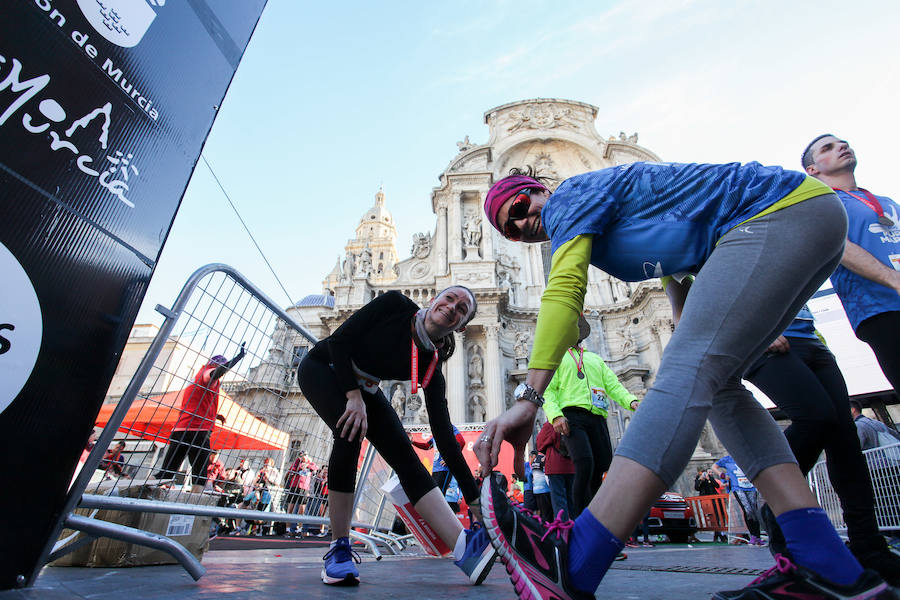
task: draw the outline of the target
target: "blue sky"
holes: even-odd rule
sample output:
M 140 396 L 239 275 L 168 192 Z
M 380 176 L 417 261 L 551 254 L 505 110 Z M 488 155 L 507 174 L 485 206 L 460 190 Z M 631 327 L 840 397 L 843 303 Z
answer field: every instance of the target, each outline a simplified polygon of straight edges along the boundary
M 822 131 L 831 131 L 849 140 L 858 154 L 858 183 L 877 193 L 898 197 L 893 154 L 898 129 L 900 4 L 889 2 L 694 2 L 690 0 L 599 2 L 393 2 L 303 3 L 292 0 L 269 0 L 203 151 L 295 302 L 307 294 L 316 293 L 381 184 L 398 227 L 398 253 L 407 258 L 413 233 L 434 229 L 429 195 L 466 134 L 476 144 L 488 140 L 483 115 L 490 108 L 517 100 L 541 97 L 574 99 L 600 107 L 595 127 L 601 135 L 639 132 L 639 142 L 666 160 L 682 162 L 756 161 L 797 168 L 804 143 Z M 189 274 L 204 263 L 223 262 L 236 267 L 280 304 L 289 304 L 202 161 L 195 170 L 137 321 L 162 322 L 152 307 L 171 304 Z

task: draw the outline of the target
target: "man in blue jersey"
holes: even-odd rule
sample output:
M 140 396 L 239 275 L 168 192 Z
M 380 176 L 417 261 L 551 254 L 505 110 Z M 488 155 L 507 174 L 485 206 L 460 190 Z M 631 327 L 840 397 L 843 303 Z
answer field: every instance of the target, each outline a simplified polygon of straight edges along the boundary
M 888 197 L 875 195 L 857 185 L 854 173 L 858 160 L 848 143 L 831 134 L 817 136 L 806 148 L 802 156 L 802 164 L 807 173 L 833 188 L 844 205 L 849 217 L 848 239 L 841 263 L 832 276 L 831 281 L 857 336 L 871 347 L 885 375 L 896 393 L 900 390 L 900 345 L 896 342 L 900 334 L 900 206 Z

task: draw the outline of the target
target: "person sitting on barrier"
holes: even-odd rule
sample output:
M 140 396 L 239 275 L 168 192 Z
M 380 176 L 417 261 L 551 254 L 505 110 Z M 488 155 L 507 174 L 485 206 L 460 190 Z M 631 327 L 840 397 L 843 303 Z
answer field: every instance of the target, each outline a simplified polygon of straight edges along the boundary
M 496 465 L 503 440 L 512 443 L 517 470 L 543 400 L 542 394 L 565 353 L 577 338 L 577 315 L 583 310 L 590 264 L 627 282 L 669 277 L 675 330 L 667 345 L 653 384 L 620 441 L 605 481 L 585 511 L 573 522 L 540 523 L 509 503 L 501 491 L 482 486 L 484 521 L 521 598 L 591 598 L 627 537 L 661 493 L 673 485 L 691 458 L 708 417 L 721 441 L 745 468 L 771 505 L 786 536 L 790 553 L 747 589 L 717 592 L 716 600 L 785 597 L 779 590 L 789 587 L 791 596 L 875 598 L 889 589 L 877 573 L 863 569 L 846 547 L 810 490 L 783 435 L 774 420 L 739 381 L 744 371 L 765 349 L 842 260 L 848 216 L 829 187 L 803 174 L 756 163 L 715 165 L 635 162 L 570 177 L 551 193 L 545 182 L 520 169 L 497 181 L 485 196 L 486 219 L 507 239 L 535 243 L 551 241 L 552 262 L 547 287 L 543 294 L 526 379 L 511 408 L 487 424 L 474 449 L 485 470 Z M 676 292 L 685 273 L 697 273 L 690 297 Z
M 256 477 L 256 472 L 251 466 L 250 460 L 243 456 L 240 460 L 238 468 L 232 469 L 227 472 L 225 490 L 229 495 L 222 505 L 236 508 L 253 489 L 253 484 Z M 237 520 L 232 518 L 227 520 L 227 528 L 232 536 L 240 533 L 240 528 Z
M 834 356 L 818 336 L 813 315 L 808 306 L 804 306 L 784 332 L 768 347 L 767 352 L 749 367 L 744 377 L 762 391 L 777 406 L 786 413 L 791 422 L 784 432 L 803 474 L 808 474 L 824 451 L 827 465 L 827 475 L 839 499 L 847 529 L 850 550 L 863 566 L 876 571 L 891 585 L 900 585 L 900 558 L 891 552 L 877 525 L 873 484 L 850 413 L 850 402 L 846 383 Z M 771 509 L 765 503 L 760 512 L 769 535 L 770 551 L 774 554 L 785 554 L 784 540 Z
M 209 461 L 206 472 L 207 482 L 207 486 L 212 490 L 216 492 L 224 493 L 224 485 L 226 478 L 224 464 L 219 459 L 219 452 L 216 450 L 211 450 L 209 457 Z
M 333 541 L 321 574 L 324 583 L 334 585 L 358 585 L 359 579 L 348 537 L 353 505 L 357 463 L 363 437 L 367 438 L 399 477 L 402 487 L 416 510 L 454 552 L 456 563 L 476 585 L 482 582 L 494 561 L 494 551 L 483 528 L 474 524 L 472 530 L 464 530 L 424 465 L 418 458 L 397 415 L 379 385 L 381 379 L 411 380 L 414 394 L 421 381 L 430 426 L 437 448 L 460 486 L 466 502 L 480 520 L 478 488 L 457 443 L 449 415 L 441 366 L 455 350 L 454 331 L 461 331 L 476 313 L 476 298 L 467 287 L 453 285 L 439 293 L 427 308 L 420 309 L 417 304 L 396 290 L 380 295 L 350 316 L 333 334 L 317 343 L 298 367 L 298 382 L 307 400 L 333 432 L 334 443 L 329 461 L 329 509 Z
M 225 422 L 225 417 L 218 413 L 218 401 L 221 377 L 245 356 L 245 341 L 236 356 L 230 360 L 221 355 L 214 356 L 199 370 L 190 386 L 183 393 L 179 419 L 175 422 L 161 470 L 154 475 L 158 479 L 170 479 L 174 477 L 187 454 L 191 466 L 192 484 L 202 489 L 206 483 L 206 471 L 207 461 L 210 450 L 210 437 L 216 421 Z
M 100 464 L 100 468 L 105 469 L 104 479 L 114 479 L 126 476 L 125 469 L 125 464 L 123 455 L 126 445 L 124 441 L 119 441 L 114 447 L 107 450 Z

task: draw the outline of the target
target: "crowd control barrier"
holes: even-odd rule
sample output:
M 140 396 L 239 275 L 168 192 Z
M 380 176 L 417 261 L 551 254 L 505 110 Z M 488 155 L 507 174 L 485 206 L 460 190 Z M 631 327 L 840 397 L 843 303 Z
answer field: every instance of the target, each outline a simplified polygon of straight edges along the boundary
M 161 550 L 175 558 L 196 580 L 205 572 L 195 555 L 176 539 L 201 526 L 201 544 L 207 543 L 211 531 L 251 533 L 305 526 L 324 531 L 327 526 L 327 464 L 332 442 L 331 432 L 302 396 L 296 380 L 296 366 L 317 339 L 232 267 L 213 263 L 197 270 L 188 280 L 171 308 L 156 307 L 165 319 L 118 402 L 103 406 L 96 425 L 104 428 L 72 482 L 62 515 L 40 564 L 57 560 L 101 537 Z M 360 461 L 352 534 L 377 558 L 403 549 L 404 543 L 389 531 L 396 513 L 379 489 L 392 473 L 369 444 Z M 99 510 L 162 515 L 164 531 L 153 532 L 96 518 Z
M 872 481 L 874 492 L 877 525 L 881 531 L 900 531 L 900 443 L 863 451 Z M 846 526 L 838 497 L 832 486 L 828 476 L 827 464 L 822 461 L 815 464 L 808 477 L 810 485 L 820 504 L 825 510 L 838 532 L 846 532 Z

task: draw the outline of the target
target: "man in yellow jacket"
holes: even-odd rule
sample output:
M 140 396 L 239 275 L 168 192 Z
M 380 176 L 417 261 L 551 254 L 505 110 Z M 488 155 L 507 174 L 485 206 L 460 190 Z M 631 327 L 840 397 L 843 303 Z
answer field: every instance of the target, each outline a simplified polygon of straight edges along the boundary
M 640 402 L 618 380 L 614 373 L 597 354 L 584 350 L 582 343 L 590 334 L 590 326 L 582 315 L 579 320 L 579 339 L 577 345 L 568 349 L 544 394 L 543 408 L 548 420 L 561 435 L 563 443 L 575 465 L 575 470 L 572 494 L 574 506 L 570 507 L 570 518 L 575 519 L 588 504 L 600 486 L 603 473 L 609 468 L 612 458 L 612 448 L 606 421 L 610 403 L 614 401 L 626 409 L 634 411 Z

